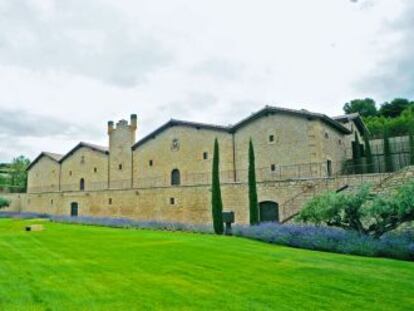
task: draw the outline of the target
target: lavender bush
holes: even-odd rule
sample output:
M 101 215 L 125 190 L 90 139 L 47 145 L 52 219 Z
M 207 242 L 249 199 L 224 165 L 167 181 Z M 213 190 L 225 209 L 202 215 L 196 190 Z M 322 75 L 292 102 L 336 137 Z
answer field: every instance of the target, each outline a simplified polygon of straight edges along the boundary
M 48 214 L 40 213 L 26 212 L 8 211 L 1 211 L 0 214 L 0 218 L 16 218 L 23 219 L 42 218 L 49 218 L 49 216 Z
M 276 244 L 289 246 L 307 249 L 365 256 L 380 257 L 385 257 L 409 260 L 414 260 L 414 231 L 393 232 L 385 235 L 379 239 L 375 239 L 369 236 L 356 233 L 358 232 L 347 231 L 342 229 L 322 226 L 302 225 L 287 224 L 283 225 L 272 223 L 265 223 L 255 226 L 250 226 L 238 225 L 234 227 L 233 232 L 236 236 L 244 237 Z
M 213 229 L 211 225 L 195 225 L 172 222 L 143 221 L 138 221 L 126 218 L 93 217 L 87 216 L 79 216 L 75 217 L 65 216 L 50 216 L 51 221 L 63 223 L 67 223 L 87 225 L 95 225 L 111 227 L 118 228 L 125 228 L 148 229 L 154 230 L 175 231 L 195 232 L 200 233 L 213 233 Z

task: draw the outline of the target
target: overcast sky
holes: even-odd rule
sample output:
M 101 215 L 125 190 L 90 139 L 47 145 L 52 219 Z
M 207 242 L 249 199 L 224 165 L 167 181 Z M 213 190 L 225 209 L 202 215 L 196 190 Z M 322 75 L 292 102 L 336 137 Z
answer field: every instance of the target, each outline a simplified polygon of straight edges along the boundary
M 107 145 L 106 121 L 128 118 L 131 113 L 138 113 L 138 139 L 172 118 L 226 125 L 234 123 L 266 105 L 306 109 L 331 115 L 341 114 L 344 102 L 357 97 L 371 97 L 380 102 L 399 96 L 414 98 L 414 1 L 410 0 L 189 0 L 72 0 L 50 1 L 0 0 L 0 162 L 9 161 L 20 153 L 32 158 L 42 151 L 65 153 L 80 140 Z

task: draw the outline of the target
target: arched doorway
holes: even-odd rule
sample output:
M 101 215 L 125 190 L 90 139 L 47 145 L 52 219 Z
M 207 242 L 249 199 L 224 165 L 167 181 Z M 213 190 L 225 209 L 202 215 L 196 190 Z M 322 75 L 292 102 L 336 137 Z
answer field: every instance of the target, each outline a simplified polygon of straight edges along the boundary
M 279 220 L 279 208 L 278 203 L 271 201 L 264 201 L 259 203 L 259 221 L 262 222 L 278 222 Z
M 70 211 L 70 215 L 73 217 L 74 217 L 78 216 L 78 212 L 79 206 L 77 202 L 72 202 L 70 206 L 71 207 Z

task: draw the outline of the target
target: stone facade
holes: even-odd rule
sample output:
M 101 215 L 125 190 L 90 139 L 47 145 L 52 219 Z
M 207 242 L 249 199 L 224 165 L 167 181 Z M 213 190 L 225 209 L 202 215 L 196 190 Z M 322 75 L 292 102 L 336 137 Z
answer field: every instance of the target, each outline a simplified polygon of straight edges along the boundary
M 78 145 L 65 155 L 41 154 L 30 166 L 28 171 L 29 179 L 28 193 L 18 199 L 21 210 L 54 214 L 69 214 L 72 202 L 79 205 L 78 215 L 129 217 L 142 220 L 175 221 L 191 223 L 211 223 L 210 190 L 211 171 L 214 139 L 218 140 L 220 147 L 220 168 L 224 209 L 236 211 L 236 221 L 242 223 L 248 222 L 247 172 L 248 162 L 248 143 L 251 138 L 255 148 L 259 202 L 273 202 L 278 211 L 279 221 L 289 216 L 289 211 L 283 210 L 283 204 L 304 191 L 303 181 L 318 178 L 325 179 L 339 172 L 340 164 L 347 158 L 346 151 L 349 146 L 351 131 L 338 122 L 324 115 L 301 110 L 266 107 L 233 126 L 228 127 L 190 122 L 171 120 L 136 143 L 137 116 L 132 114 L 130 123 L 122 119 L 115 126 L 112 121 L 108 122 L 109 148 L 83 143 Z

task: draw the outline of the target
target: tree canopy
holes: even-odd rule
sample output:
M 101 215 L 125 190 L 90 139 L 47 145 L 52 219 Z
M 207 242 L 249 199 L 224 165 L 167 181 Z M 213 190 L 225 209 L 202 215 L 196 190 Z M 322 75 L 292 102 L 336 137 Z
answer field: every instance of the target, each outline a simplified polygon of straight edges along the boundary
M 364 117 L 372 116 L 376 116 L 377 115 L 377 111 L 376 104 L 374 100 L 370 98 L 366 98 L 364 99 L 356 99 L 352 100 L 344 105 L 343 109 L 346 114 L 357 113 Z
M 410 128 L 414 122 L 414 102 L 404 98 L 396 98 L 388 102 L 386 102 L 380 105 L 378 110 L 374 100 L 369 98 L 363 99 L 354 99 L 344 105 L 343 109 L 345 113 L 358 113 L 362 116 L 367 127 L 370 133 L 372 138 L 382 138 L 384 129 L 387 126 L 390 137 L 408 135 Z
M 382 116 L 391 118 L 395 118 L 401 115 L 403 111 L 409 107 L 414 104 L 414 103 L 408 100 L 409 99 L 399 98 L 395 98 L 390 102 L 386 102 L 382 104 L 379 110 L 379 114 Z
M 384 194 L 380 195 L 372 194 L 368 185 L 364 185 L 358 189 L 355 193 L 344 193 L 328 192 L 319 196 L 315 197 L 308 202 L 299 214 L 297 219 L 304 222 L 308 222 L 316 224 L 324 224 L 358 232 L 358 233 L 372 236 L 378 238 L 384 234 L 397 228 L 403 224 L 414 220 L 414 180 L 400 187 L 394 194 Z

